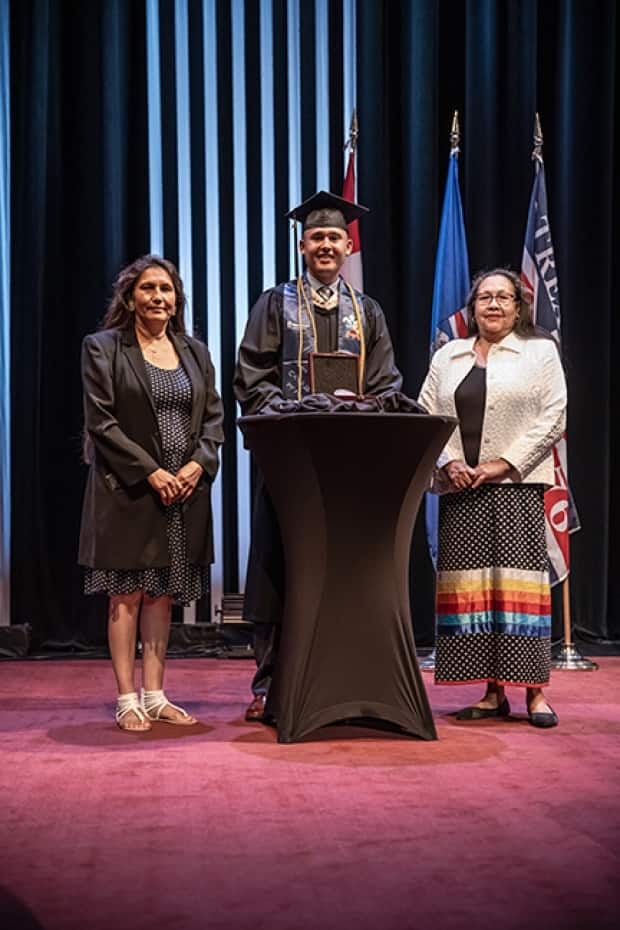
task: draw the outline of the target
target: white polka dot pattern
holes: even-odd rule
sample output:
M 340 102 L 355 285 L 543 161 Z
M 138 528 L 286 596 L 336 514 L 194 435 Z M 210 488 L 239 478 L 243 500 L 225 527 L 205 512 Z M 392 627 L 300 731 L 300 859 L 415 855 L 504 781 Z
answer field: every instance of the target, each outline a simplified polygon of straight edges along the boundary
M 550 653 L 548 640 L 525 636 L 494 633 L 477 633 L 449 636 L 438 636 L 436 646 L 436 664 L 435 679 L 437 684 L 446 683 L 488 681 L 533 687 L 547 685 L 550 675 Z
M 550 621 L 548 567 L 544 521 L 544 488 L 538 485 L 485 485 L 478 489 L 445 495 L 440 502 L 438 573 L 436 667 L 435 678 L 438 683 L 488 681 L 529 686 L 544 685 L 549 681 L 550 658 Z
M 204 567 L 188 564 L 186 536 L 181 504 L 173 504 L 166 508 L 170 566 L 136 571 L 87 569 L 85 575 L 85 593 L 90 594 L 96 593 L 119 594 L 142 590 L 152 597 L 171 596 L 177 604 L 186 605 L 202 596 L 207 586 L 207 572 Z M 161 437 L 163 454 L 163 467 L 174 474 L 181 467 L 189 438 L 192 401 L 191 383 L 182 365 L 173 370 L 162 369 L 145 362 L 151 382 L 153 398 Z
M 538 485 L 484 485 L 476 490 L 444 495 L 440 499 L 439 550 L 438 570 L 475 569 L 490 566 L 500 566 L 531 571 L 548 571 L 548 559 L 545 537 L 543 487 Z

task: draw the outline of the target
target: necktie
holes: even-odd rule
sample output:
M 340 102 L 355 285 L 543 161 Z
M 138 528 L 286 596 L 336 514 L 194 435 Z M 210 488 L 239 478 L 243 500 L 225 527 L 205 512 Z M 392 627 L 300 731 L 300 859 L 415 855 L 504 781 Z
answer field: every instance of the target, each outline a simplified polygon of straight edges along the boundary
M 329 286 L 325 285 L 321 285 L 317 290 L 317 294 L 318 293 L 323 303 L 326 303 L 332 295 L 332 290 Z

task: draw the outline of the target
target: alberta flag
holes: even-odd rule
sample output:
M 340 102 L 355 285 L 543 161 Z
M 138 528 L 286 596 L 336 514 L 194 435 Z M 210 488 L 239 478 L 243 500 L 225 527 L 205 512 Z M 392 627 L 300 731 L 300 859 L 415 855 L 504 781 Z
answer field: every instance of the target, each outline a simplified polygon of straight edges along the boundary
M 454 338 L 467 337 L 466 300 L 470 285 L 468 253 L 458 177 L 458 150 L 455 146 L 450 155 L 436 258 L 430 340 L 430 355 L 444 343 Z M 438 500 L 436 495 L 427 492 L 425 505 L 427 534 L 430 554 L 435 567 L 437 563 L 438 531 Z
M 536 326 L 546 330 L 555 340 L 561 350 L 561 323 L 558 281 L 548 213 L 544 165 L 542 157 L 535 151 L 535 177 L 530 201 L 522 262 L 521 281 L 532 302 L 532 316 Z M 566 439 L 565 435 L 554 447 L 555 486 L 548 490 L 545 495 L 546 527 L 547 543 L 550 561 L 551 585 L 556 584 L 566 578 L 569 572 L 569 546 L 568 535 L 580 528 L 579 519 L 568 484 L 567 470 Z
M 353 287 L 363 293 L 363 274 L 359 220 L 356 219 L 348 225 L 349 235 L 353 243 L 353 249 L 351 255 L 346 258 L 341 270 L 342 277 Z M 356 189 L 355 158 L 355 149 L 352 148 L 349 155 L 347 169 L 343 185 L 342 197 L 352 202 L 357 202 Z

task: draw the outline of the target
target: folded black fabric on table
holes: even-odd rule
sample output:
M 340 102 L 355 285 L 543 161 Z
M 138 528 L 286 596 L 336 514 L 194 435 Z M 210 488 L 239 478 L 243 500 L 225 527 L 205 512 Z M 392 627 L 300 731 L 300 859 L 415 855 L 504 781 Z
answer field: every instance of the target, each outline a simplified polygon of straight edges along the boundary
M 359 397 L 343 398 L 325 394 L 311 394 L 298 401 L 280 399 L 271 401 L 260 410 L 260 415 L 279 415 L 295 413 L 338 412 L 380 413 L 427 414 L 426 410 L 413 399 L 398 391 L 389 391 L 382 394 Z

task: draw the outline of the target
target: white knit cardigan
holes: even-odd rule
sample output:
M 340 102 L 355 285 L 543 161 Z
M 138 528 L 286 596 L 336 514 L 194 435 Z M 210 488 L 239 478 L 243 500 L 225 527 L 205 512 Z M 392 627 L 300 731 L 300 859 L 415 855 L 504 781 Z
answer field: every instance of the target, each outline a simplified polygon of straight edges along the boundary
M 513 468 L 501 483 L 533 483 L 554 484 L 552 447 L 563 434 L 566 420 L 566 384 L 558 351 L 552 339 L 526 338 L 510 333 L 500 342 L 491 346 L 488 353 L 486 375 L 486 399 L 480 446 L 480 463 L 503 457 Z M 457 416 L 454 399 L 455 391 L 475 363 L 474 337 L 450 341 L 435 353 L 418 399 L 430 414 Z M 457 427 L 437 461 L 438 470 L 454 459 L 465 460 L 460 431 Z M 440 492 L 449 488 L 439 473 L 433 490 Z

